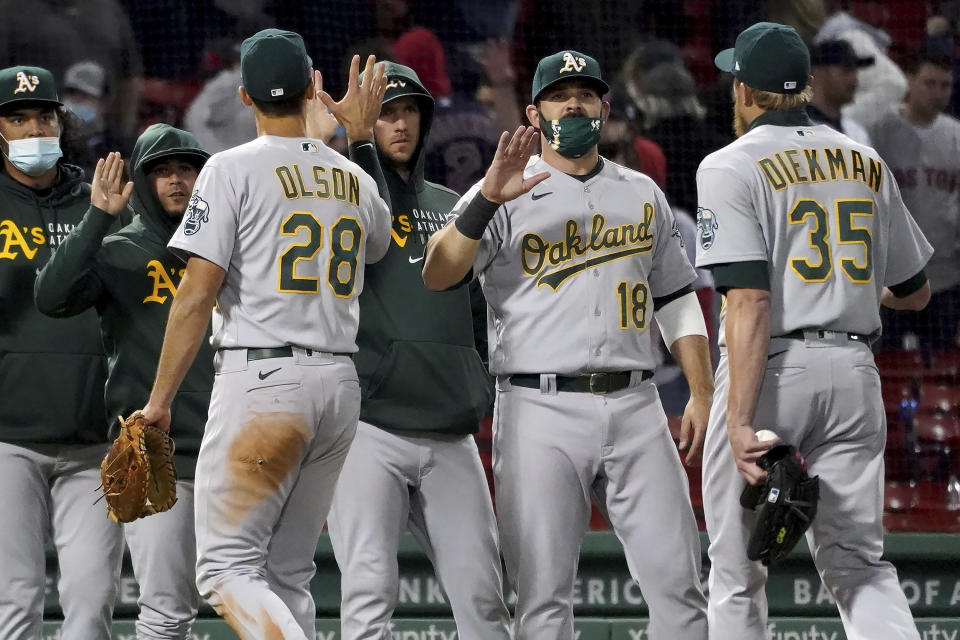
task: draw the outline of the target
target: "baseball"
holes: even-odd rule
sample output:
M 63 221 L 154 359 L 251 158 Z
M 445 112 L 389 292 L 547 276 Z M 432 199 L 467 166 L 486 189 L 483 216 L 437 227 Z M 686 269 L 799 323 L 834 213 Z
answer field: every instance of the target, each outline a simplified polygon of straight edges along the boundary
M 777 434 L 770 430 L 761 430 L 756 432 L 756 437 L 758 441 L 763 442 L 773 440 L 778 438 Z

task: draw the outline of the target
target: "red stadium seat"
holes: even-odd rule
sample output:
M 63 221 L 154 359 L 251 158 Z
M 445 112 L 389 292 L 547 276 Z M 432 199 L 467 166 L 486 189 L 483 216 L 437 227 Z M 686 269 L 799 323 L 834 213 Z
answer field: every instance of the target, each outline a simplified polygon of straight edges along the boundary
M 921 412 L 916 414 L 913 419 L 916 438 L 919 446 L 925 443 L 934 443 L 949 447 L 955 447 L 960 445 L 960 420 L 956 415 L 938 412 L 934 413 Z
M 944 413 L 949 413 L 960 414 L 960 386 L 954 385 L 940 384 L 932 382 L 923 382 L 920 388 L 920 410 Z
M 876 354 L 875 360 L 883 380 L 892 379 L 908 379 L 922 374 L 925 368 L 921 353 L 917 350 L 889 350 Z

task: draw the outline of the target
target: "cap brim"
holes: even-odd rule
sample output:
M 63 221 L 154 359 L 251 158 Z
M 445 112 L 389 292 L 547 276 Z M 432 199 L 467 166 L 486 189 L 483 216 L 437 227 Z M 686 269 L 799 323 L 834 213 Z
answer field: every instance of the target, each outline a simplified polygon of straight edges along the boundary
M 585 81 L 593 84 L 600 89 L 599 94 L 601 98 L 610 91 L 609 85 L 604 81 L 592 76 L 581 74 L 569 74 L 557 79 L 543 87 L 534 98 L 534 102 L 539 101 L 539 97 L 551 87 L 562 82 L 574 79 Z
M 734 54 L 735 50 L 733 47 L 720 52 L 715 56 L 714 61 L 716 67 L 723 71 L 733 73 L 735 65 Z
M 4 108 L 15 105 L 34 104 L 50 105 L 62 108 L 63 104 L 61 101 L 57 100 L 38 98 L 16 98 L 0 103 L 0 108 Z
M 203 150 L 192 148 L 173 148 L 171 149 L 165 149 L 149 155 L 142 158 L 139 163 L 140 166 L 145 166 L 150 163 L 174 156 L 182 157 L 189 160 L 194 160 L 201 168 L 209 158 L 210 154 Z

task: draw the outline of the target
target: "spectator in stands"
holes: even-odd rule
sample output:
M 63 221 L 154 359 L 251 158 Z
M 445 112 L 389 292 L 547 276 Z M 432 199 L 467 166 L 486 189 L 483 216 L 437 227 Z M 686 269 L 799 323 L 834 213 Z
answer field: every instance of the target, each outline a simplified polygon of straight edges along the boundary
M 67 69 L 64 80 L 64 107 L 76 117 L 78 133 L 85 143 L 73 161 L 84 170 L 85 180 L 90 180 L 98 158 L 105 157 L 112 150 L 118 148 L 118 142 L 112 139 L 111 132 L 106 125 L 106 115 L 109 105 L 105 102 L 106 84 L 105 71 L 99 63 L 86 60 L 74 64 Z
M 611 105 L 609 115 L 601 130 L 599 151 L 602 156 L 617 163 L 645 174 L 654 180 L 662 188 L 666 185 L 667 163 L 663 152 L 657 144 L 644 136 L 640 118 L 641 114 L 623 86 L 613 81 L 610 85 L 610 92 L 603 99 Z
M 689 212 L 695 211 L 697 206 L 696 171 L 700 160 L 707 154 L 723 146 L 728 141 L 705 124 L 706 110 L 697 98 L 694 80 L 680 58 L 668 59 L 649 55 L 649 48 L 660 46 L 653 43 L 646 43 L 628 58 L 621 75 L 624 79 L 627 91 L 639 110 L 645 136 L 659 145 L 665 155 L 668 169 L 665 191 L 672 206 L 677 206 Z M 643 67 L 642 62 L 650 59 L 663 60 L 648 68 Z
M 239 44 L 226 48 L 224 53 L 228 57 L 222 70 L 206 83 L 186 112 L 184 119 L 184 127 L 195 136 L 203 148 L 212 154 L 248 142 L 256 137 L 256 125 L 252 110 L 248 108 L 238 99 L 237 89 L 241 84 L 239 60 Z
M 858 58 L 874 57 L 874 64 L 860 68 L 858 72 L 858 88 L 853 101 L 843 109 L 843 115 L 850 118 L 868 129 L 884 111 L 886 106 L 900 104 L 906 91 L 906 79 L 903 73 L 887 54 L 891 41 L 890 36 L 884 31 L 855 18 L 842 10 L 830 16 L 815 37 L 814 42 L 842 39 L 850 43 Z
M 521 114 L 514 86 L 515 77 L 507 42 L 493 41 L 488 43 L 480 60 L 473 59 L 467 52 L 457 52 L 453 55 L 454 73 L 448 73 L 446 55 L 438 40 L 426 29 L 412 29 L 394 43 L 393 48 L 397 61 L 415 70 L 426 88 L 436 99 L 434 119 L 425 151 L 425 171 L 427 179 L 462 193 L 480 179 L 493 156 L 502 130 L 514 130 L 520 123 Z M 487 93 L 494 111 L 490 111 L 477 99 L 481 82 L 489 87 Z
M 807 106 L 808 115 L 816 123 L 823 123 L 861 143 L 870 146 L 870 139 L 865 129 L 853 119 L 842 115 L 841 108 L 853 100 L 858 86 L 858 69 L 874 64 L 874 57 L 858 57 L 852 46 L 846 40 L 824 40 L 810 49 L 813 96 L 812 102 Z
M 27 5 L 19 0 L 0 0 L 0 68 L 11 66 L 29 54 L 30 63 L 50 69 L 59 85 L 64 83 L 66 70 L 80 57 L 97 62 L 105 71 L 105 102 L 107 106 L 105 120 L 114 139 L 123 142 L 122 150 L 128 150 L 136 136 L 142 65 L 138 47 L 126 13 L 118 0 L 35 0 Z
M 868 130 L 875 147 L 895 174 L 904 202 L 936 251 L 925 269 L 933 294 L 926 310 L 885 316 L 885 345 L 892 346 L 907 331 L 918 335 L 922 349 L 956 347 L 960 317 L 960 182 L 960 122 L 942 112 L 949 102 L 953 86 L 953 60 L 937 49 L 923 48 L 908 57 L 905 65 L 909 86 L 907 97 L 903 104 L 886 111 Z

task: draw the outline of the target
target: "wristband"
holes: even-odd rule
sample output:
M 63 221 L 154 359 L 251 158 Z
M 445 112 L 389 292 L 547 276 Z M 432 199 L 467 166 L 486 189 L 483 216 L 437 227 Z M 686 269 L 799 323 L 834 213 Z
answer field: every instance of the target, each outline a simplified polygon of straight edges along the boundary
M 500 206 L 499 204 L 488 200 L 478 191 L 471 202 L 467 205 L 462 213 L 455 219 L 454 223 L 458 231 L 469 239 L 480 240 L 487 226 Z

